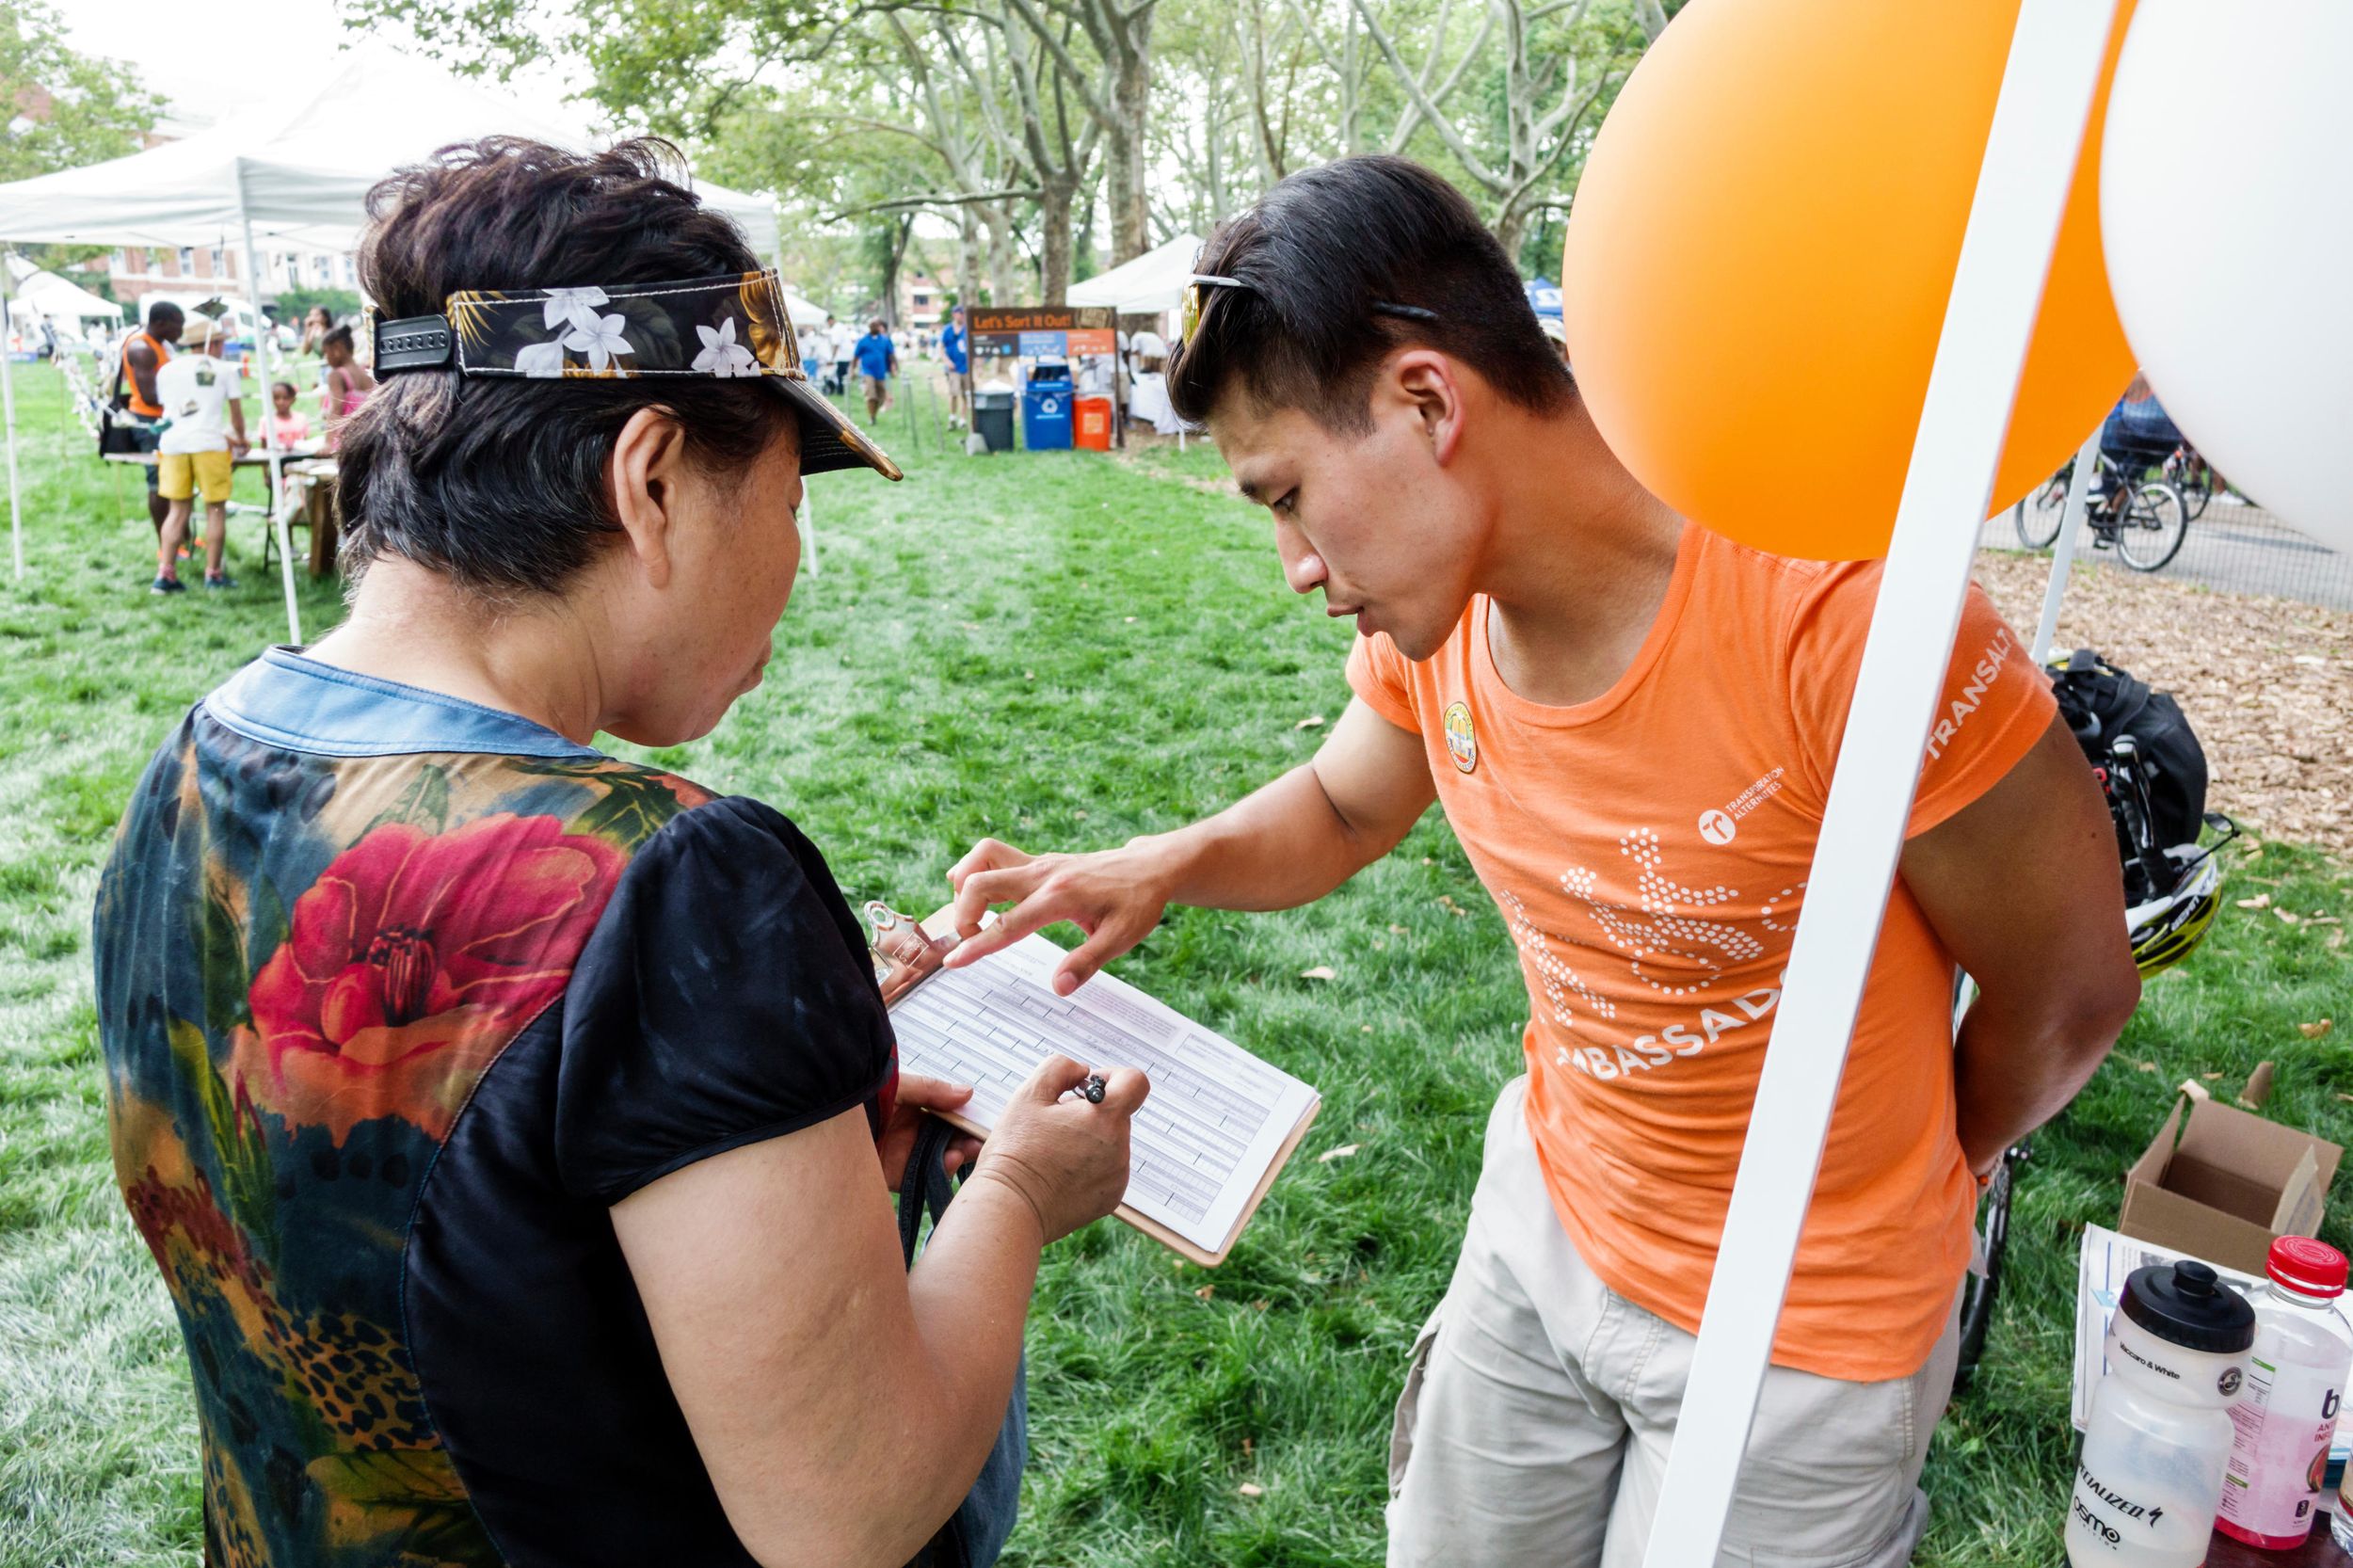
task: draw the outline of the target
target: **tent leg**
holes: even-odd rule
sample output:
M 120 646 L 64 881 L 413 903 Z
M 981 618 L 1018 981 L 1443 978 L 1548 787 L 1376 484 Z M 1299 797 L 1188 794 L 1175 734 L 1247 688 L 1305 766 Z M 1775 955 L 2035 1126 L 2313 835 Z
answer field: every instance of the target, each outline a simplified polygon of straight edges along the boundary
M 278 448 L 269 413 L 269 387 L 274 377 L 274 356 L 268 324 L 263 312 L 262 279 L 249 215 L 244 211 L 242 179 L 240 175 L 240 215 L 243 231 L 246 292 L 253 312 L 262 392 L 257 404 L 263 437 L 262 445 L 268 457 L 266 515 L 270 518 L 280 555 L 290 645 L 299 648 L 303 645 L 290 537 L 285 515 L 282 456 Z
M 2096 427 L 2079 451 L 2063 507 L 2061 524 L 2055 547 L 2054 561 L 2032 648 L 2032 658 L 2039 666 L 2049 660 L 2060 605 L 2077 546 L 2077 536 L 2087 510 L 2089 488 L 2098 456 L 2100 429 Z
M 7 459 L 11 547 L 15 580 L 22 582 L 25 574 L 21 524 L 21 503 L 17 456 L 17 431 L 11 358 L 8 350 L 9 280 L 5 256 L 0 256 L 0 402 L 5 404 Z
M 800 507 L 797 520 L 804 536 L 807 574 L 813 578 L 820 574 L 817 536 L 813 514 L 813 501 L 805 489 L 803 502 Z

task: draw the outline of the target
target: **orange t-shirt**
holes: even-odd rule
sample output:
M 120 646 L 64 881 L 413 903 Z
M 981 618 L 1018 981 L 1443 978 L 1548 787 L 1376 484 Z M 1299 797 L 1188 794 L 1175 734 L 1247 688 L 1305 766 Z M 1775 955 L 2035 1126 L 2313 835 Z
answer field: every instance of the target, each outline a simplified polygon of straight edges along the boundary
M 1445 645 L 1426 662 L 1409 663 L 1385 634 L 1358 640 L 1348 663 L 1350 683 L 1372 710 L 1424 739 L 1441 804 L 1517 944 L 1533 1011 L 1523 1040 L 1530 1077 L 1527 1114 L 1556 1211 L 1585 1261 L 1617 1292 L 1690 1331 L 1697 1331 L 1881 574 L 1877 565 L 1828 565 L 1768 556 L 1695 527 L 1687 530 L 1664 602 L 1631 666 L 1606 695 L 1568 708 L 1530 703 L 1507 688 L 1489 653 L 1486 599 L 1476 598 Z M 1776 1363 L 1849 1381 L 1875 1381 L 1915 1372 L 1940 1336 L 1969 1254 L 1976 1188 L 1956 1136 L 1950 1001 L 1954 966 L 1899 878 L 1871 971 L 1775 1346 Z M 2056 704 L 2022 641 L 1973 586 L 1908 831 L 1916 836 L 1950 817 L 1999 781 L 2048 728 Z

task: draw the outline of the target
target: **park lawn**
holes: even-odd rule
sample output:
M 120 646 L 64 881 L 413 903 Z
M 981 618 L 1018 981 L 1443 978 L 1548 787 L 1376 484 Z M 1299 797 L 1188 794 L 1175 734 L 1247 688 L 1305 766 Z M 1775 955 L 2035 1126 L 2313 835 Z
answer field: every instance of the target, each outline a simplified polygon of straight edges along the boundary
M 1517 1066 L 1526 1003 L 1506 932 L 1435 812 L 1390 857 L 1316 907 L 1270 917 L 1180 909 L 1120 970 L 1321 1087 L 1322 1116 L 1225 1267 L 1207 1272 L 1113 1224 L 1055 1247 L 1042 1271 L 1031 1345 L 1032 1458 L 1016 1564 L 1361 1564 L 1380 1561 L 1389 1410 L 1414 1332 L 1445 1286 L 1474 1183 L 1485 1108 Z M 1309 755 L 1348 698 L 1340 668 L 1351 633 L 1284 590 L 1259 513 L 1215 488 L 1214 452 L 961 457 L 934 431 L 917 447 L 895 414 L 883 437 L 907 462 L 904 486 L 831 474 L 810 484 L 823 554 L 781 626 L 769 680 L 706 739 L 658 757 L 708 785 L 769 799 L 812 834 L 850 894 L 921 908 L 945 896 L 945 869 L 981 834 L 1032 847 L 1095 847 L 1186 822 Z M 285 628 L 276 580 L 259 570 L 257 523 L 232 525 L 238 590 L 152 601 L 136 484 L 115 494 L 46 369 L 20 375 L 30 577 L 0 591 L 0 1567 L 186 1562 L 199 1544 L 199 1487 L 188 1378 L 165 1290 L 118 1201 L 107 1156 L 86 927 L 111 826 L 150 750 L 188 704 Z M 2231 907 L 2193 963 L 2155 981 L 2119 1050 L 2067 1115 L 2040 1136 L 2018 1195 L 2009 1283 L 1983 1373 L 1938 1432 L 1926 1480 L 1936 1512 L 1922 1562 L 1947 1566 L 2054 1563 L 2069 1469 L 2067 1391 L 2075 1230 L 2116 1214 L 2121 1177 L 2189 1076 L 2230 1093 L 2263 1058 L 2280 1064 L 2272 1114 L 2341 1141 L 2353 1137 L 2345 928 Z M 2271 842 L 2232 872 L 2233 898 L 2266 891 L 2275 909 L 2353 918 L 2353 875 L 2319 855 Z M 304 617 L 314 636 L 338 612 L 332 586 L 305 584 Z M 2345 1028 L 2310 1042 L 2296 1026 L 2333 1014 Z

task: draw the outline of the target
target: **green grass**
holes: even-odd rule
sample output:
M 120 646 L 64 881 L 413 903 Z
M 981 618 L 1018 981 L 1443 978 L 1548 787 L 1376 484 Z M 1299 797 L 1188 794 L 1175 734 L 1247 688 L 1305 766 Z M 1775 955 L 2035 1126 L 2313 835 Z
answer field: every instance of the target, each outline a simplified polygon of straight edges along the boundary
M 1321 1086 L 1326 1104 L 1310 1139 L 1225 1268 L 1207 1273 L 1113 1224 L 1056 1247 L 1042 1274 L 1032 1340 L 1033 1454 L 1017 1564 L 1355 1564 L 1380 1561 L 1388 1413 L 1412 1334 L 1445 1284 L 1466 1212 L 1486 1105 L 1515 1070 L 1525 1002 L 1508 937 L 1434 813 L 1395 855 L 1318 906 L 1276 917 L 1179 910 L 1121 971 Z M 1095 847 L 1193 819 L 1308 754 L 1347 696 L 1339 667 L 1350 635 L 1285 591 L 1258 514 L 1209 490 L 1216 455 L 950 456 L 936 435 L 919 451 L 893 426 L 911 476 L 896 488 L 844 474 L 812 481 L 824 570 L 796 592 L 769 680 L 709 738 L 661 758 L 711 786 L 761 795 L 795 818 L 827 852 L 845 889 L 921 908 L 943 896 L 946 867 L 984 833 L 1034 847 Z M 85 929 L 111 824 L 147 754 L 183 708 L 284 629 L 276 581 L 259 570 L 256 522 L 232 524 L 238 591 L 154 602 L 144 594 L 151 537 L 133 475 L 115 488 L 67 420 L 53 374 L 21 376 L 29 579 L 0 588 L 0 1568 L 184 1562 L 198 1546 L 198 1487 L 188 1378 L 166 1293 L 120 1207 L 107 1160 Z M 2344 1142 L 2353 1133 L 2353 1006 L 2336 931 L 2229 907 L 2214 940 L 2186 969 L 2156 980 L 2116 1057 L 2038 1146 L 2018 1195 L 2010 1277 L 1984 1373 L 1940 1430 L 1926 1480 L 1936 1505 L 1926 1564 L 2054 1563 L 2068 1464 L 2067 1379 L 2076 1227 L 2115 1218 L 2121 1173 L 2160 1123 L 2180 1079 L 2212 1072 L 2227 1093 L 2263 1058 L 2280 1064 L 2272 1115 Z M 2232 895 L 2353 917 L 2353 876 L 2320 856 L 2274 843 L 2233 874 Z M 332 624 L 336 592 L 305 585 L 306 627 Z M 2295 1025 L 2333 1014 L 2341 1029 L 2309 1043 Z M 1296 978 L 1318 963 L 1338 970 L 1325 985 Z

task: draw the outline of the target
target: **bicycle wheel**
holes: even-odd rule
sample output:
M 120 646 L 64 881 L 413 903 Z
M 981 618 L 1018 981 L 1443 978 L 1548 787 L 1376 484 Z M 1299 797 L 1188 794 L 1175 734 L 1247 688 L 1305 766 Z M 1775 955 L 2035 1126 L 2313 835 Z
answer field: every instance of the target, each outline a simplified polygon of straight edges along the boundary
M 2063 471 L 2020 501 L 2013 509 L 2013 523 L 2020 541 L 2026 549 L 2039 551 L 2051 548 L 2057 539 L 2062 521 L 2070 471 Z
M 2210 502 L 2214 492 L 2214 480 L 2211 469 L 2199 460 L 2188 465 L 2176 483 L 2185 502 L 2186 521 L 2195 521 L 2201 517 Z
M 1966 1392 L 1982 1359 L 2000 1290 L 2012 1197 L 2014 1167 L 2027 1156 L 2024 1145 L 2008 1150 L 1980 1198 L 1976 1252 L 1970 1270 L 1963 1275 L 1960 1320 L 1960 1340 L 1953 1393 Z
M 2188 517 L 2182 493 L 2175 486 L 2160 481 L 2149 481 L 2134 492 L 2116 526 L 2118 549 L 2128 567 L 2148 573 L 2160 569 L 2177 554 L 2185 539 Z

